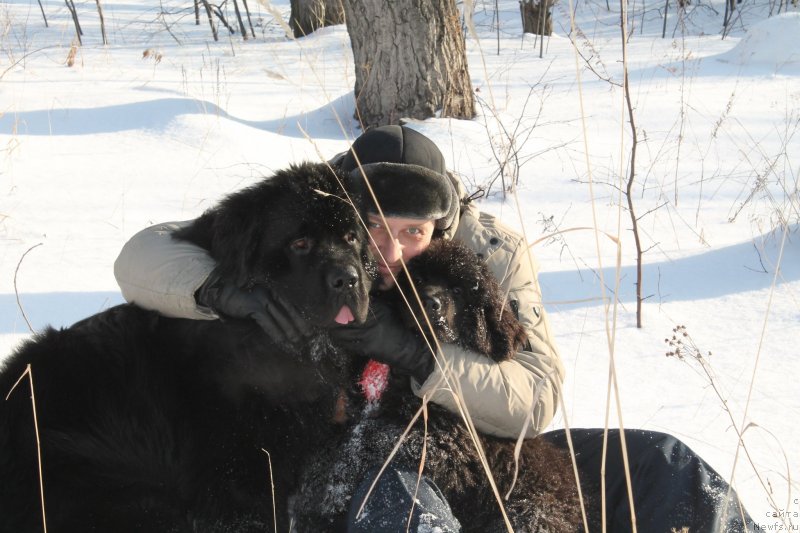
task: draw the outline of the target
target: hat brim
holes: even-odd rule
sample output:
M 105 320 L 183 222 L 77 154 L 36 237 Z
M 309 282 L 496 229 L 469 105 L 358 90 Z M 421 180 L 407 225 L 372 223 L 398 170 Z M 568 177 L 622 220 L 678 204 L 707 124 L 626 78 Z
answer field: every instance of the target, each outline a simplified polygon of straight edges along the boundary
M 351 188 L 360 198 L 363 208 L 369 211 L 377 212 L 374 199 L 370 191 L 370 187 L 383 213 L 387 216 L 433 220 L 437 229 L 443 230 L 449 228 L 454 222 L 459 206 L 459 202 L 455 187 L 449 177 L 421 166 L 409 164 L 385 163 L 370 163 L 354 169 L 348 175 Z

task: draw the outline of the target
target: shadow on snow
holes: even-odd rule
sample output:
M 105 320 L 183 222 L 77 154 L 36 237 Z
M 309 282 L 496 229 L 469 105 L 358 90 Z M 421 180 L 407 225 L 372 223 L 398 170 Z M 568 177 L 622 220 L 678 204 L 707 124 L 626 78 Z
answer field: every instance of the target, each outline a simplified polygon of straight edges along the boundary
M 647 262 L 646 255 L 643 270 L 644 296 L 652 295 L 648 301 L 670 302 L 716 298 L 738 293 L 766 289 L 772 284 L 781 235 L 777 233 L 758 238 L 753 241 L 710 250 L 671 261 Z M 26 315 L 36 331 L 49 324 L 55 327 L 64 327 L 92 314 L 123 302 L 121 293 L 110 292 L 72 292 L 22 293 L 20 299 Z M 598 273 L 587 268 L 553 272 L 541 272 L 539 277 L 548 309 L 562 309 L 600 305 L 600 300 L 569 304 L 562 303 L 601 296 Z M 782 260 L 779 284 L 800 280 L 800 224 L 790 228 Z M 14 294 L 0 294 L 0 334 L 24 333 L 28 330 Z M 619 298 L 623 302 L 633 302 L 635 298 L 635 265 L 622 267 Z M 604 268 L 603 274 L 607 285 L 613 288 L 616 270 L 612 266 Z
M 352 93 L 347 93 L 312 111 L 265 121 L 251 121 L 232 116 L 215 104 L 207 101 L 176 97 L 164 98 L 124 104 L 83 108 L 59 108 L 6 113 L 0 117 L 0 133 L 23 135 L 87 135 L 139 130 L 163 132 L 180 116 L 195 115 L 209 115 L 224 118 L 246 126 L 286 136 L 301 137 L 309 136 L 316 139 L 344 139 L 341 122 L 349 139 L 354 136 L 353 116 L 355 105 Z
M 766 289 L 772 284 L 779 251 L 781 233 L 775 233 L 746 242 L 707 251 L 675 260 L 648 261 L 648 254 L 644 255 L 643 274 L 643 296 L 650 301 L 663 303 L 723 297 L 731 294 Z M 539 278 L 547 308 L 556 306 L 560 309 L 600 304 L 599 299 L 593 302 L 565 303 L 601 297 L 599 271 L 585 268 L 554 272 L 541 272 Z M 788 236 L 781 263 L 781 276 L 777 279 L 778 284 L 800 280 L 800 225 L 792 225 Z M 620 272 L 620 288 L 618 297 L 621 302 L 635 302 L 636 265 L 624 265 Z M 606 295 L 611 296 L 616 277 L 615 265 L 604 265 L 603 275 L 607 288 Z

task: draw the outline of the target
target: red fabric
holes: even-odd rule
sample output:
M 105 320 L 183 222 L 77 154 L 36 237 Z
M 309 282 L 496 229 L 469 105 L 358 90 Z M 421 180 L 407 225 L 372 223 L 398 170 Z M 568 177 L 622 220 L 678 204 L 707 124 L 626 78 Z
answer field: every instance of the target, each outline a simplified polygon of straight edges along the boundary
M 389 367 L 388 365 L 372 360 L 369 360 L 364 369 L 361 376 L 361 380 L 358 382 L 362 389 L 364 395 L 368 402 L 374 402 L 378 401 L 388 385 Z

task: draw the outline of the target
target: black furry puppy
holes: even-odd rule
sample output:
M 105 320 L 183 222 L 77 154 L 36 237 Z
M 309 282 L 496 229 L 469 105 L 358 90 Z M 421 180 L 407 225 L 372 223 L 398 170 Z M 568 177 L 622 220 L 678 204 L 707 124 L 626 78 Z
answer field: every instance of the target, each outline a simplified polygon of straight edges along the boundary
M 47 329 L 30 339 L 10 357 L 0 373 L 0 396 L 5 397 L 29 364 L 34 379 L 45 515 L 51 532 L 226 532 L 273 531 L 275 513 L 278 531 L 289 531 L 285 500 L 295 490 L 299 466 L 337 431 L 333 418 L 349 367 L 348 359 L 331 348 L 324 332 L 339 317 L 352 315 L 358 323 L 366 317 L 371 280 L 367 240 L 352 207 L 340 198 L 338 181 L 326 165 L 305 164 L 287 169 L 243 191 L 232 194 L 176 236 L 205 247 L 218 263 L 220 274 L 244 287 L 264 286 L 291 302 L 321 332 L 306 346 L 294 349 L 274 344 L 252 321 L 202 321 L 167 318 L 131 305 L 118 306 L 61 330 Z M 36 435 L 28 383 L 23 381 L 0 406 L 0 531 L 6 533 L 39 532 L 43 530 Z
M 504 301 L 504 296 L 489 270 L 473 251 L 457 243 L 438 240 L 408 264 L 410 275 L 422 304 L 412 303 L 413 314 L 399 297 L 397 301 L 409 326 L 416 329 L 419 321 L 429 338 L 460 345 L 499 362 L 511 358 L 527 341 L 524 330 Z M 355 488 L 368 472 L 388 457 L 420 406 L 420 400 L 411 393 L 407 380 L 393 378 L 376 406 L 371 403 L 336 446 L 331 446 L 311 464 L 305 474 L 298 497 L 292 503 L 300 532 L 341 530 Z M 558 532 L 573 533 L 581 529 L 580 506 L 569 456 L 541 439 L 524 439 L 517 462 L 514 457 L 515 442 L 481 434 L 480 442 L 501 497 L 510 496 L 502 503 L 515 532 Z M 421 421 L 416 422 L 392 461 L 395 467 L 415 473 L 419 467 L 425 445 L 424 473 L 438 485 L 466 532 L 504 532 L 508 530 L 471 436 L 460 418 L 433 404 L 428 404 L 428 426 L 426 431 Z M 411 302 L 417 302 L 408 280 L 400 275 L 400 288 Z M 432 333 L 426 325 L 423 308 L 433 328 Z
M 408 266 L 413 286 L 404 275 L 399 276 L 399 292 L 394 295 L 398 299 L 395 303 L 409 328 L 423 331 L 433 346 L 434 339 L 446 343 L 457 343 L 463 347 L 480 353 L 498 362 L 509 359 L 526 343 L 527 337 L 523 328 L 505 303 L 504 296 L 493 276 L 474 252 L 465 246 L 452 241 L 434 240 L 425 252 L 414 258 Z M 403 302 L 399 293 L 405 295 L 411 307 Z M 433 329 L 427 326 L 426 315 Z M 415 298 L 414 289 L 420 298 Z

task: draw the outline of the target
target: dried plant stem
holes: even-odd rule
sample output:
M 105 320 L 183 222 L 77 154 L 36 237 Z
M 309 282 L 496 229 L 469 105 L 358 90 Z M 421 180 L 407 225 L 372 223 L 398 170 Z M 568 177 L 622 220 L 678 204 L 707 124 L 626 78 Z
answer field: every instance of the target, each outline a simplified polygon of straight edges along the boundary
M 563 394 L 559 394 L 559 405 L 564 416 L 565 434 L 568 447 L 570 453 L 570 457 L 581 509 L 582 521 L 584 526 L 584 530 L 588 533 L 591 531 L 588 524 L 588 519 L 586 511 L 586 504 L 580 482 L 580 476 L 577 464 L 577 459 L 571 435 L 571 430 L 568 422 L 567 411 L 564 401 Z
M 635 175 L 635 158 L 637 142 L 637 136 L 630 93 L 627 59 L 627 25 L 628 7 L 627 0 L 620 0 L 620 20 L 623 78 L 623 92 L 629 118 L 632 135 L 632 144 L 630 162 L 630 170 L 627 188 L 628 207 L 633 226 L 633 231 L 636 242 L 637 256 L 637 327 L 641 327 L 641 246 L 639 239 L 637 220 L 633 209 L 631 189 Z M 610 397 L 612 386 L 615 394 L 615 401 L 620 432 L 623 463 L 627 488 L 632 533 L 637 533 L 637 525 L 628 454 L 620 401 L 619 386 L 616 374 L 614 342 L 615 328 L 609 337 L 609 351 L 611 362 L 609 369 L 608 393 L 609 397 L 607 402 L 610 406 Z M 605 465 L 607 446 L 608 422 L 608 414 L 606 414 L 603 448 L 603 472 Z M 619 276 L 620 266 L 618 263 L 616 284 L 619 285 Z M 614 327 L 616 326 L 616 304 L 615 302 Z M 602 489 L 605 493 L 605 481 Z
M 617 407 L 617 413 L 620 431 L 623 436 L 621 442 L 623 453 L 623 461 L 626 484 L 628 490 L 631 525 L 633 533 L 637 531 L 631 479 L 627 455 L 627 446 L 624 437 L 624 428 L 615 369 L 615 339 L 617 312 L 617 303 L 616 298 L 610 312 L 605 289 L 600 242 L 600 234 L 594 190 L 594 183 L 588 140 L 581 73 L 579 62 L 580 53 L 578 44 L 575 39 L 578 32 L 571 0 L 569 4 L 570 22 L 570 33 L 574 54 L 578 93 L 585 161 L 588 175 L 594 236 L 606 319 L 605 326 L 609 359 L 609 378 L 608 389 L 610 402 L 610 392 L 613 386 Z M 605 478 L 606 438 L 605 435 L 602 456 L 603 465 L 601 469 L 601 499 L 600 503 L 602 531 L 606 533 L 606 501 Z M 621 13 L 622 21 L 623 47 L 625 43 L 625 0 L 621 0 L 623 8 Z M 616 282 L 618 286 L 621 258 L 621 250 L 617 245 L 617 268 Z M 608 410 L 611 404 L 607 403 L 605 430 L 607 435 L 608 423 Z
M 768 481 L 764 480 L 757 468 L 754 460 L 744 442 L 744 434 L 750 427 L 758 427 L 754 422 L 747 422 L 748 410 L 752 393 L 752 385 L 755 380 L 755 372 L 758 366 L 759 359 L 768 316 L 772 301 L 773 291 L 771 290 L 761 338 L 745 405 L 745 410 L 741 423 L 737 422 L 725 396 L 720 388 L 708 358 L 704 355 L 688 332 L 685 326 L 679 325 L 674 328 L 672 338 L 665 338 L 665 342 L 670 348 L 666 355 L 684 361 L 695 361 L 700 367 L 714 394 L 721 403 L 733 429 L 737 437 L 737 447 L 733 462 L 733 467 L 730 477 L 731 481 L 735 479 L 735 473 L 739 458 L 739 454 L 743 451 L 766 495 L 773 509 L 780 509 L 773 497 L 773 491 Z M 726 504 L 720 522 L 725 524 L 728 508 Z M 731 483 L 726 494 L 726 502 L 730 499 L 733 488 Z M 773 289 L 777 276 L 773 282 Z M 709 357 L 712 352 L 708 352 Z
M 268 450 L 261 448 L 261 449 L 267 456 L 270 482 L 272 502 L 273 518 L 273 527 L 275 532 L 278 532 L 277 523 L 276 507 L 275 496 L 275 488 L 273 474 L 273 468 L 271 462 L 271 456 Z
M 642 273 L 643 253 L 638 228 L 638 220 L 636 216 L 632 198 L 632 188 L 635 176 L 635 167 L 634 167 L 637 138 L 628 86 L 627 75 L 626 73 L 624 82 L 625 88 L 625 97 L 628 109 L 633 140 L 631 151 L 630 164 L 630 171 L 626 189 L 626 195 L 629 213 L 631 221 L 636 250 L 636 312 L 637 328 L 642 328 Z
M 412 503 L 409 509 L 407 522 L 406 523 L 406 532 L 411 531 L 412 521 L 414 517 L 414 510 L 417 503 L 417 497 L 422 478 L 427 455 L 428 429 L 428 415 L 427 404 L 423 404 L 422 411 L 425 438 L 423 439 L 420 459 L 418 466 L 417 477 L 413 495 L 412 496 Z
M 17 304 L 28 327 L 32 334 L 34 330 L 31 324 L 26 315 L 21 303 L 17 286 L 17 275 L 22 262 L 26 255 L 35 248 L 42 245 L 44 243 L 39 243 L 29 248 L 29 249 L 24 252 L 19 261 L 15 269 L 13 281 L 14 288 Z
M 29 383 L 33 418 L 37 450 L 38 470 L 43 529 L 43 533 L 47 533 L 47 527 L 45 505 L 42 470 L 42 460 L 40 439 L 36 406 L 33 377 L 30 364 L 27 364 L 26 369 L 12 387 L 5 398 L 6 402 L 17 386 L 24 378 L 27 375 Z
M 746 423 L 751 402 L 756 374 L 759 364 L 768 322 L 778 278 L 780 274 L 780 267 L 782 263 L 786 242 L 789 231 L 789 227 L 784 224 L 782 237 L 774 276 L 770 288 L 767 306 L 761 331 L 752 374 L 745 403 L 744 412 L 742 416 L 742 426 Z M 731 475 L 731 480 L 733 478 L 740 449 L 743 449 L 752 465 L 753 462 L 741 439 L 741 433 L 737 431 L 739 435 L 739 444 L 734 461 L 733 469 Z M 765 485 L 759 474 L 758 478 L 766 490 Z M 768 492 L 771 501 L 772 501 L 771 494 Z M 772 502 L 774 506 L 776 502 Z
M 638 228 L 638 220 L 635 213 L 632 196 L 632 190 L 635 178 L 635 170 L 636 154 L 638 139 L 630 91 L 627 63 L 627 52 L 625 22 L 626 0 L 620 0 L 622 11 L 621 19 L 622 37 L 623 71 L 623 92 L 630 126 L 632 142 L 629 163 L 629 173 L 625 193 L 627 201 L 629 214 L 631 221 L 636 250 L 636 310 L 637 328 L 642 328 L 642 259 L 643 253 Z

